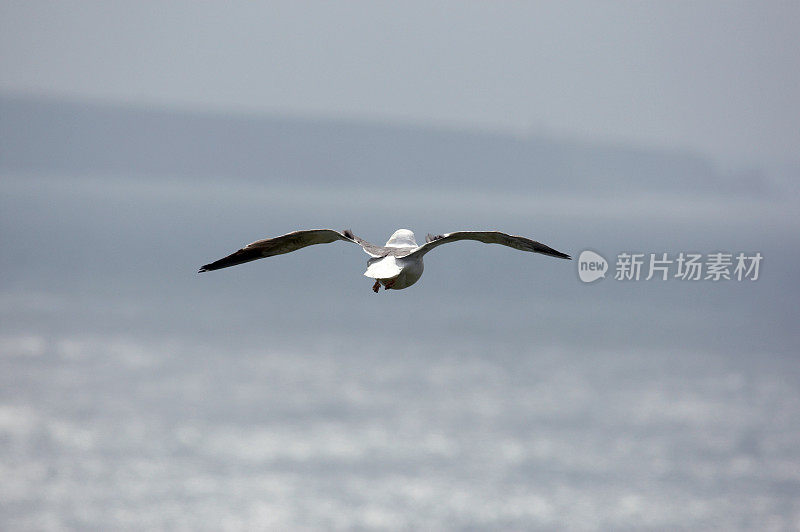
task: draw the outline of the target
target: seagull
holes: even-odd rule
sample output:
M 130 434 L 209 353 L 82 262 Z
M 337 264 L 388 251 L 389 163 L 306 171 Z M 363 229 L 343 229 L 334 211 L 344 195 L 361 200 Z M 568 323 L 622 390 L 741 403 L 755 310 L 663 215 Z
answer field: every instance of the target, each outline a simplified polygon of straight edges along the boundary
M 277 237 L 256 241 L 225 257 L 200 268 L 199 273 L 216 270 L 264 258 L 295 251 L 311 245 L 332 243 L 340 240 L 360 245 L 365 253 L 370 256 L 364 276 L 375 279 L 372 289 L 377 294 L 381 285 L 386 290 L 398 290 L 406 288 L 417 282 L 423 273 L 423 258 L 426 253 L 443 244 L 463 240 L 472 240 L 488 244 L 501 244 L 518 250 L 542 254 L 563 259 L 572 259 L 569 255 L 560 252 L 543 244 L 524 237 L 512 235 L 497 231 L 460 231 L 436 235 L 427 234 L 425 244 L 417 245 L 413 231 L 406 229 L 400 229 L 394 232 L 384 246 L 377 246 L 358 237 L 349 229 L 341 232 L 330 229 L 297 230 Z

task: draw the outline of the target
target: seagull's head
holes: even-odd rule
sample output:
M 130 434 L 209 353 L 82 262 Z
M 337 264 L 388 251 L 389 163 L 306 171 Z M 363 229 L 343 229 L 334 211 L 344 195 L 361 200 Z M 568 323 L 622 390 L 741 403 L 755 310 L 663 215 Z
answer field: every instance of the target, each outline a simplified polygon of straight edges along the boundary
M 414 233 L 407 229 L 399 229 L 394 232 L 388 241 L 386 242 L 385 247 L 396 247 L 400 248 L 411 247 L 418 247 L 417 242 L 416 244 Z

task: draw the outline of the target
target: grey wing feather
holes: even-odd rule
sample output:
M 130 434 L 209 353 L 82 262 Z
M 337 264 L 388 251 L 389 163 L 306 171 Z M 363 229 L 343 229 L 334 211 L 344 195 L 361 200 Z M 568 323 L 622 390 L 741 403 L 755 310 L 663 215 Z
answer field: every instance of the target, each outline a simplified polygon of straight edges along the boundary
M 317 229 L 315 230 L 302 230 L 293 232 L 273 238 L 256 241 L 233 253 L 221 259 L 201 267 L 198 272 L 211 271 L 236 265 L 267 257 L 283 254 L 295 251 L 311 245 L 331 243 L 340 240 L 354 243 L 358 243 L 351 230 L 347 230 L 341 233 L 330 229 Z
M 396 249 L 379 246 L 372 244 L 349 232 L 349 235 L 353 241 L 360 245 L 365 252 L 373 258 L 384 257 L 388 255 L 396 255 Z M 348 235 L 348 232 L 344 233 Z
M 497 231 L 460 231 L 437 235 L 427 234 L 426 243 L 415 250 L 411 255 L 423 255 L 438 246 L 447 243 L 462 240 L 472 240 L 490 244 L 499 244 L 523 251 L 538 253 L 564 259 L 572 259 L 569 255 L 560 252 L 541 243 L 521 236 L 511 235 Z

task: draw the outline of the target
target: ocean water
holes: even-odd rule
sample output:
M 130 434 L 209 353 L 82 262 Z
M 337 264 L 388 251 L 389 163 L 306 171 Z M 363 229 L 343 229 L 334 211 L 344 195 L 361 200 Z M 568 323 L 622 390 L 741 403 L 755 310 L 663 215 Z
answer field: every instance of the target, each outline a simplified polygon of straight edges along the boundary
M 571 201 L 530 200 L 548 210 L 526 209 L 524 198 L 506 198 L 495 208 L 474 198 L 429 197 L 416 207 L 409 193 L 403 211 L 385 212 L 377 194 L 361 202 L 326 191 L 180 187 L 169 183 L 6 176 L 0 196 L 3 281 L 0 300 L 0 530 L 125 529 L 238 530 L 242 529 L 793 530 L 800 528 L 800 344 L 796 324 L 797 219 L 785 204 L 758 203 L 741 219 L 741 200 L 708 204 L 713 210 L 672 209 L 666 202 L 625 217 L 613 209 L 623 203 L 618 197 L 599 204 L 578 197 L 575 210 L 559 213 Z M 589 247 L 611 258 L 620 251 L 761 251 L 765 257 L 760 281 L 689 284 L 676 281 L 579 283 L 575 264 L 479 244 L 444 246 L 426 258 L 426 271 L 418 285 L 399 292 L 373 294 L 362 273 L 367 257 L 346 245 L 321 246 L 224 271 L 198 275 L 195 268 L 250 241 L 301 226 L 348 227 L 378 243 L 399 226 L 421 234 L 468 227 L 501 228 L 530 235 L 574 255 Z
M 762 353 L 739 354 L 668 350 L 582 350 L 476 341 L 472 338 L 391 346 L 378 341 L 358 342 L 342 337 L 290 349 L 185 341 L 142 342 L 132 337 L 4 336 L 0 345 L 0 443 L 2 526 L 5 530 L 112 529 L 581 529 L 662 529 L 789 530 L 800 526 L 800 364 L 796 358 Z

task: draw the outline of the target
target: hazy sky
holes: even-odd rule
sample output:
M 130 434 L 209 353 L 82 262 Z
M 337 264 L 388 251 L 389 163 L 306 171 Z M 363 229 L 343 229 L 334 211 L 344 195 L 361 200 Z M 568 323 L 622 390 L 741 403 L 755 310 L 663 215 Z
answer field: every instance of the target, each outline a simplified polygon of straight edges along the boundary
M 480 2 L 153 2 L 140 0 L 127 2 L 0 2 L 0 91 L 86 97 L 197 108 L 356 118 L 395 122 L 552 133 L 572 137 L 694 148 L 728 162 L 796 161 L 800 139 L 800 2 Z

